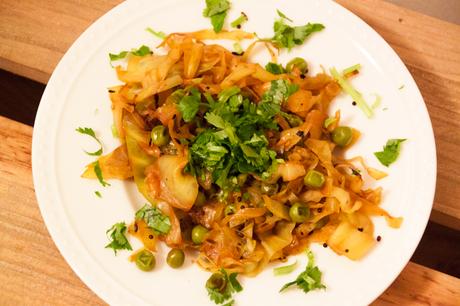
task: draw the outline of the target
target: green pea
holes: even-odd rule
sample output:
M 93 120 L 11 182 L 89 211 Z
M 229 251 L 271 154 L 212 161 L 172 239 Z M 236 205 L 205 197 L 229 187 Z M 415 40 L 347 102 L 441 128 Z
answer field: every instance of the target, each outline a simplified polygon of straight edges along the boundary
M 261 189 L 262 193 L 272 195 L 276 193 L 277 193 L 278 189 L 278 184 L 270 184 L 263 182 L 261 185 Z
M 301 223 L 305 221 L 309 218 L 310 214 L 310 211 L 308 205 L 297 202 L 290 207 L 289 211 L 289 215 L 292 221 L 297 223 Z
M 154 145 L 158 146 L 162 146 L 166 145 L 169 141 L 169 136 L 167 132 L 165 127 L 161 125 L 158 125 L 153 128 L 151 132 L 151 140 Z
M 332 131 L 332 139 L 334 143 L 341 147 L 344 147 L 350 144 L 352 140 L 352 130 L 350 127 L 344 126 L 339 126 Z
M 168 254 L 167 257 L 167 262 L 169 266 L 175 269 L 176 269 L 182 266 L 184 262 L 185 256 L 184 252 L 180 249 L 171 249 Z
M 204 227 L 201 225 L 196 225 L 192 230 L 192 235 L 191 233 L 192 239 L 192 241 L 196 244 L 200 244 L 204 241 L 205 237 L 208 232 L 208 230 Z
M 223 274 L 221 273 L 213 273 L 207 281 L 206 284 L 206 288 L 211 289 L 216 289 L 219 291 L 223 291 L 225 288 L 227 284 Z
M 296 66 L 303 74 L 308 72 L 308 65 L 306 61 L 303 58 L 297 57 L 287 63 L 286 68 L 287 72 L 292 72 L 292 71 Z
M 151 271 L 155 266 L 156 262 L 154 254 L 147 250 L 143 250 L 138 253 L 137 253 L 136 257 L 135 262 L 138 268 L 143 271 Z
M 195 206 L 200 207 L 204 205 L 206 201 L 206 197 L 204 193 L 200 191 L 199 193 L 198 191 L 198 194 L 194 204 Z
M 248 174 L 244 173 L 244 174 L 242 173 L 238 175 L 237 180 L 238 184 L 240 187 L 244 185 L 247 180 L 248 176 Z
M 233 214 L 236 212 L 236 209 L 234 204 L 230 204 L 225 207 L 224 212 L 225 216 Z
M 314 188 L 320 188 L 324 185 L 325 181 L 325 177 L 324 176 L 321 172 L 314 170 L 309 170 L 305 177 L 304 178 L 304 183 L 307 187 Z

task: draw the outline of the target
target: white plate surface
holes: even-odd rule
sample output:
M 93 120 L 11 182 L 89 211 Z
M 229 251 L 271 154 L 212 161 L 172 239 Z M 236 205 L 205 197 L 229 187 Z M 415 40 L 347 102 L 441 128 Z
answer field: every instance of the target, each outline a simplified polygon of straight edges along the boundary
M 164 264 L 165 248 L 159 250 L 155 272 L 143 273 L 127 260 L 129 252 L 120 252 L 116 257 L 111 250 L 103 248 L 107 242 L 105 231 L 115 222 L 132 220 L 134 211 L 144 203 L 132 183 L 113 181 L 110 187 L 102 188 L 97 181 L 80 179 L 84 165 L 92 161 L 81 149 L 91 149 L 93 142 L 74 131 L 79 126 L 92 127 L 103 141 L 105 153 L 117 147 L 118 141 L 111 136 L 112 117 L 106 88 L 119 82 L 108 62 L 108 53 L 136 47 L 145 44 L 154 47 L 160 41 L 143 30 L 148 26 L 168 33 L 189 31 L 209 28 L 209 21 L 200 15 L 205 1 L 136 0 L 123 3 L 109 12 L 96 22 L 76 41 L 63 58 L 52 75 L 39 107 L 33 137 L 33 173 L 36 193 L 42 214 L 53 239 L 66 260 L 83 281 L 109 304 L 117 305 L 211 305 L 204 288 L 204 283 L 209 275 L 187 260 L 184 268 L 175 271 Z M 382 104 L 372 120 L 367 119 L 357 107 L 353 107 L 349 97 L 342 95 L 333 102 L 332 110 L 342 109 L 343 122 L 362 131 L 362 139 L 349 151 L 349 156 L 363 155 L 371 166 L 382 168 L 372 153 L 381 149 L 388 138 L 406 138 L 400 158 L 388 169 L 389 177 L 371 185 L 384 187 L 383 207 L 395 216 L 404 216 L 404 224 L 397 230 L 388 228 L 383 219 L 375 219 L 376 233 L 384 238 L 366 258 L 358 262 L 353 262 L 317 245 L 312 247 L 328 289 L 305 294 L 298 290 L 291 290 L 282 294 L 278 293 L 279 288 L 294 277 L 303 267 L 306 261 L 305 255 L 299 257 L 301 264 L 297 271 L 287 276 L 273 277 L 271 266 L 255 278 L 241 278 L 245 290 L 236 296 L 237 305 L 365 305 L 377 298 L 394 280 L 409 260 L 423 233 L 431 210 L 435 185 L 436 169 L 435 144 L 431 125 L 424 102 L 413 79 L 400 59 L 382 38 L 360 19 L 334 2 L 317 0 L 263 1 L 235 1 L 226 21 L 234 20 L 242 10 L 250 17 L 243 29 L 257 32 L 262 38 L 271 36 L 277 7 L 298 24 L 308 21 L 324 23 L 326 29 L 312 36 L 304 46 L 282 54 L 280 59 L 282 63 L 295 56 L 301 56 L 307 59 L 314 74 L 322 70 L 320 66 L 344 68 L 356 63 L 362 63 L 362 73 L 351 82 L 372 102 L 374 93 L 382 95 Z M 264 65 L 268 60 L 267 55 L 262 52 L 253 58 Z M 93 194 L 98 189 L 104 196 L 100 199 Z M 140 245 L 132 240 L 135 247 Z

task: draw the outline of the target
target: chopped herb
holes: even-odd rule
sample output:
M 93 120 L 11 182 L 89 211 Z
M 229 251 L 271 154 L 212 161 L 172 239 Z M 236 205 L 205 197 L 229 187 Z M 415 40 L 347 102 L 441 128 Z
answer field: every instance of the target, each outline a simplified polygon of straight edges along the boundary
M 217 304 L 225 304 L 222 306 L 230 306 L 234 304 L 232 296 L 235 293 L 241 292 L 243 289 L 241 285 L 237 279 L 237 273 L 231 273 L 229 276 L 225 270 L 226 269 L 221 269 L 219 273 L 214 273 L 206 283 L 206 288 L 210 299 Z
M 148 27 L 147 26 L 146 31 L 159 38 L 162 39 L 166 38 L 166 34 L 164 32 L 160 31 L 154 31 L 152 28 Z
M 100 192 L 99 191 L 95 191 L 95 195 L 100 198 L 102 198 L 102 196 Z
M 156 234 L 166 234 L 170 232 L 171 226 L 170 220 L 168 216 L 164 215 L 158 208 L 154 207 L 149 204 L 145 204 L 141 209 L 136 212 L 135 216 L 136 220 L 143 220 L 149 227 L 153 229 Z
M 360 64 L 356 64 L 352 66 L 347 68 L 342 71 L 342 75 L 346 76 L 347 75 L 351 73 L 354 73 L 356 71 L 360 72 L 358 71 L 361 69 L 361 65 Z
M 130 53 L 136 56 L 144 56 L 150 54 L 151 52 L 150 48 L 147 46 L 143 45 L 137 49 L 133 49 Z
M 368 118 L 370 118 L 374 115 L 373 111 L 366 102 L 362 96 L 360 92 L 359 92 L 341 75 L 338 72 L 335 68 L 331 68 L 330 71 L 335 80 L 336 80 L 344 91 L 356 102 L 358 106 L 364 113 Z
M 114 252 L 116 256 L 118 250 L 122 250 L 124 249 L 128 250 L 132 250 L 132 248 L 130 244 L 125 235 L 126 230 L 126 226 L 125 222 L 121 222 L 115 224 L 109 229 L 105 232 L 108 236 L 110 243 L 104 247 L 107 248 L 111 248 L 115 251 Z
M 103 152 L 102 144 L 100 140 L 97 138 L 93 129 L 85 127 L 85 128 L 80 127 L 76 129 L 76 131 L 82 134 L 88 135 L 89 136 L 96 140 L 99 143 L 100 147 L 101 148 L 96 151 L 92 152 L 89 152 L 85 151 L 85 153 L 91 156 L 100 156 Z
M 109 53 L 110 62 L 111 62 L 123 59 L 129 54 L 132 54 L 136 56 L 144 56 L 151 53 L 150 47 L 143 45 L 137 49 L 133 49 L 129 52 L 130 51 L 121 51 L 120 53 L 116 54 Z
M 397 89 L 401 90 L 406 86 L 403 84 Z
M 286 48 L 290 50 L 296 45 L 302 45 L 305 41 L 312 33 L 321 31 L 325 28 L 324 25 L 317 23 L 308 23 L 302 26 L 291 26 L 286 23 L 286 21 L 293 21 L 288 18 L 282 13 L 278 10 L 278 14 L 281 18 L 275 21 L 273 26 L 274 30 L 274 35 L 271 41 L 279 48 Z
M 274 270 L 273 271 L 275 276 L 283 275 L 288 274 L 292 272 L 296 269 L 297 265 L 297 261 L 296 261 L 292 264 L 280 267 L 274 268 Z
M 337 118 L 335 117 L 328 117 L 324 122 L 324 126 L 326 129 L 331 125 L 337 122 Z
M 285 73 L 285 70 L 281 64 L 277 64 L 272 62 L 270 62 L 266 64 L 265 68 L 268 72 L 278 75 L 276 74 L 281 74 Z
M 285 19 L 291 22 L 293 22 L 293 20 L 288 17 L 283 13 L 279 10 L 277 8 L 277 13 L 280 17 Z
M 301 273 L 299 275 L 295 280 L 286 284 L 281 288 L 280 292 L 281 292 L 290 287 L 294 285 L 301 289 L 306 293 L 313 290 L 326 288 L 321 282 L 322 273 L 317 266 L 314 265 L 314 257 L 312 252 L 308 250 L 307 254 L 308 258 L 308 263 L 305 270 Z
M 227 12 L 230 7 L 229 1 L 225 0 L 206 0 L 206 7 L 203 11 L 203 16 L 211 18 L 211 23 L 215 32 L 217 33 L 221 31 L 227 14 Z
M 114 61 L 120 60 L 126 57 L 129 52 L 127 51 L 121 51 L 120 53 L 116 54 L 109 53 L 109 57 L 111 62 Z
M 243 54 L 244 52 L 241 46 L 238 42 L 235 42 L 233 45 L 233 47 L 235 51 L 236 54 L 239 55 Z
M 396 161 L 396 160 L 399 155 L 401 147 L 401 143 L 405 141 L 407 139 L 389 139 L 384 147 L 383 146 L 383 151 L 377 152 L 374 153 L 374 154 L 380 162 L 382 164 L 387 167 L 392 163 Z
M 241 11 L 241 15 L 230 24 L 232 28 L 240 28 L 242 24 L 249 20 L 246 14 L 242 12 Z
M 194 88 L 192 88 L 189 95 L 186 95 L 182 97 L 178 105 L 179 111 L 180 111 L 185 122 L 190 122 L 195 116 L 199 109 L 201 101 L 201 94 L 198 89 Z
M 100 167 L 99 161 L 95 161 L 97 162 L 94 162 L 94 171 L 100 183 L 103 187 L 110 186 L 110 184 L 105 181 L 103 177 L 101 168 Z

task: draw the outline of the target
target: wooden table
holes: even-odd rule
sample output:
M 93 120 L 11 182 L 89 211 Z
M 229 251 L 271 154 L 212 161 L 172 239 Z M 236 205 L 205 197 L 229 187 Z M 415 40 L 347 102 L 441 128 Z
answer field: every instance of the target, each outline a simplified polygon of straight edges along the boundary
M 365 20 L 390 43 L 411 71 L 426 101 L 435 132 L 438 158 L 438 178 L 436 198 L 431 219 L 456 229 L 460 229 L 460 47 L 460 26 L 445 22 L 377 0 L 338 0 L 338 2 Z M 15 305 L 22 304 L 99 305 L 104 303 L 81 282 L 59 254 L 46 229 L 37 206 L 31 175 L 31 127 L 0 117 L 0 292 L 0 305 Z M 116 0 L 94 0 L 90 1 L 70 0 L 55 1 L 51 0 L 2 0 L 0 4 L 0 68 L 46 83 L 58 61 L 78 35 L 98 17 L 120 2 Z M 460 305 L 460 280 L 456 278 L 410 262 L 395 282 L 374 304 L 379 305 Z

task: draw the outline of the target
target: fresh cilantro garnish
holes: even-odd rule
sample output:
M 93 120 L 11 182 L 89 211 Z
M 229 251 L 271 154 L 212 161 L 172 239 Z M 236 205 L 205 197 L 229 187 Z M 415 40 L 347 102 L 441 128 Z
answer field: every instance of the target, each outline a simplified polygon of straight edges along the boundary
M 137 49 L 133 49 L 130 51 L 121 51 L 120 53 L 116 54 L 109 53 L 110 62 L 111 62 L 123 59 L 129 54 L 131 54 L 137 56 L 144 56 L 150 54 L 151 52 L 150 48 L 147 46 L 143 45 Z
M 112 248 L 114 251 L 116 256 L 118 250 L 126 249 L 127 250 L 132 250 L 132 248 L 130 244 L 125 235 L 126 229 L 126 224 L 123 222 L 122 222 L 114 224 L 110 229 L 109 228 L 106 232 L 110 241 L 110 243 L 104 247 L 107 248 Z
M 229 25 L 234 28 L 241 28 L 241 25 L 247 21 L 248 21 L 248 19 L 247 15 L 243 12 L 240 13 L 242 14 Z
M 182 97 L 178 105 L 179 111 L 181 112 L 183 120 L 186 122 L 190 122 L 195 116 L 199 109 L 199 108 L 201 101 L 201 94 L 198 89 L 194 88 L 192 88 L 189 95 L 186 95 Z
M 230 8 L 230 3 L 226 0 L 206 0 L 206 7 L 203 11 L 203 16 L 211 18 L 211 23 L 215 32 L 217 33 L 221 31 L 223 26 L 224 21 L 226 17 L 228 9 Z
M 325 119 L 324 123 L 324 127 L 327 128 L 331 125 L 337 122 L 337 118 L 333 117 L 327 117 L 329 118 Z
M 110 184 L 104 180 L 101 168 L 100 167 L 99 161 L 95 161 L 97 162 L 94 162 L 94 171 L 100 183 L 103 187 L 110 186 Z
M 126 57 L 129 52 L 127 51 L 121 51 L 121 52 L 117 54 L 109 53 L 109 57 L 111 62 L 114 61 L 120 60 Z
M 297 261 L 296 261 L 292 264 L 283 266 L 275 268 L 273 270 L 275 276 L 283 275 L 288 274 L 294 271 L 297 266 Z
M 324 25 L 317 23 L 308 23 L 302 26 L 292 26 L 286 23 L 286 21 L 293 21 L 278 10 L 276 11 L 281 18 L 275 21 L 273 26 L 274 30 L 274 35 L 271 41 L 279 48 L 286 48 L 290 50 L 296 45 L 302 45 L 305 41 L 312 33 L 321 31 L 325 28 Z
M 96 151 L 93 152 L 89 152 L 85 151 L 85 153 L 91 156 L 100 156 L 103 152 L 102 145 L 101 141 L 97 138 L 93 129 L 85 127 L 85 128 L 80 127 L 76 129 L 76 131 L 82 134 L 88 135 L 89 136 L 96 140 L 99 143 L 100 147 L 101 148 Z
M 277 13 L 280 17 L 285 19 L 291 22 L 293 22 L 293 20 L 288 17 L 283 13 L 279 10 L 277 8 Z
M 150 48 L 147 46 L 143 45 L 137 49 L 132 50 L 131 53 L 132 54 L 136 56 L 144 56 L 150 54 L 151 52 Z
M 401 147 L 401 143 L 405 141 L 407 139 L 389 139 L 386 144 L 383 148 L 383 151 L 373 153 L 377 158 L 383 165 L 387 167 L 396 160 L 399 155 Z
M 162 39 L 166 38 L 166 34 L 164 32 L 160 31 L 156 31 L 149 27 L 148 28 L 147 26 L 146 31 L 159 38 Z
M 272 62 L 270 62 L 266 64 L 265 68 L 268 72 L 278 75 L 276 74 L 281 74 L 285 73 L 285 70 L 281 64 L 277 64 Z
M 102 196 L 100 192 L 99 191 L 95 191 L 95 195 L 100 198 L 102 198 Z
M 155 233 L 160 234 L 166 234 L 170 232 L 171 226 L 170 220 L 168 216 L 164 215 L 159 209 L 148 204 L 145 204 L 141 209 L 136 212 L 135 216 L 136 220 L 143 220 L 149 227 L 153 229 Z
M 211 127 L 198 134 L 190 143 L 189 160 L 186 170 L 197 176 L 201 176 L 212 172 L 212 182 L 216 184 L 223 189 L 231 189 L 236 186 L 234 178 L 241 173 L 253 173 L 259 175 L 264 179 L 270 177 L 275 170 L 279 162 L 276 157 L 276 152 L 268 148 L 268 141 L 264 134 L 265 129 L 278 129 L 277 124 L 274 120 L 274 116 L 281 111 L 281 106 L 298 87 L 286 80 L 276 80 L 271 82 L 271 88 L 263 95 L 259 104 L 254 103 L 243 97 L 238 87 L 231 87 L 224 90 L 217 96 L 217 101 L 209 94 L 205 95 L 209 108 L 204 117 Z
M 225 304 L 222 306 L 230 306 L 234 304 L 234 301 L 232 297 L 233 293 L 241 292 L 243 289 L 241 285 L 237 279 L 237 273 L 231 273 L 229 276 L 225 270 L 226 269 L 221 269 L 220 272 L 215 273 L 210 277 L 206 283 L 206 288 L 208 292 L 209 298 L 217 304 Z
M 281 292 L 290 287 L 294 285 L 301 289 L 306 293 L 312 290 L 326 288 L 321 282 L 322 273 L 317 266 L 314 265 L 314 257 L 312 252 L 308 250 L 307 254 L 308 258 L 308 263 L 305 270 L 301 273 L 299 275 L 295 280 L 284 285 L 280 290 Z

